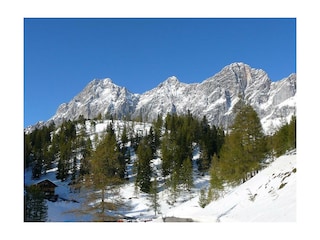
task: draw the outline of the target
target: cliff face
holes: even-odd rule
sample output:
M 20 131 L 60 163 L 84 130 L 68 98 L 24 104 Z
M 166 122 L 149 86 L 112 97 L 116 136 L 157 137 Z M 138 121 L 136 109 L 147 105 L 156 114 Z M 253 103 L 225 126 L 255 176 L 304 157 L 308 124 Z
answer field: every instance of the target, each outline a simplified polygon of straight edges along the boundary
M 210 123 L 227 128 L 232 122 L 235 115 L 233 109 L 237 102 L 241 99 L 253 106 L 258 113 L 264 128 L 266 132 L 270 132 L 278 126 L 289 121 L 296 110 L 295 98 L 296 90 L 296 75 L 292 74 L 288 77 L 276 82 L 272 82 L 269 78 L 266 72 L 260 69 L 255 69 L 243 63 L 234 63 L 225 67 L 218 73 L 200 83 L 192 84 L 186 84 L 181 82 L 174 76 L 169 78 L 155 88 L 142 94 L 136 94 L 129 92 L 126 88 L 115 85 L 110 79 L 96 80 L 91 81 L 83 90 L 68 103 L 61 104 L 56 113 L 49 121 L 53 121 L 57 124 L 69 119 L 73 120 L 82 115 L 86 118 L 94 118 L 100 113 L 103 115 L 108 114 L 112 114 L 120 118 L 127 116 L 136 117 L 141 117 L 146 121 L 152 121 L 160 114 L 172 113 L 183 114 L 189 110 L 194 116 L 201 117 L 205 115 Z

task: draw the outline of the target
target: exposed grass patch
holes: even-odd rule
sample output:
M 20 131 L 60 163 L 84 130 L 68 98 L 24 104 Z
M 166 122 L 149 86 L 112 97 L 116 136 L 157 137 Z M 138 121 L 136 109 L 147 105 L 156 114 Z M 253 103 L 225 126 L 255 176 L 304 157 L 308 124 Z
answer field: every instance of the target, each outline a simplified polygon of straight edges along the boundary
M 280 184 L 279 189 L 281 189 L 288 183 L 281 183 L 281 186 Z

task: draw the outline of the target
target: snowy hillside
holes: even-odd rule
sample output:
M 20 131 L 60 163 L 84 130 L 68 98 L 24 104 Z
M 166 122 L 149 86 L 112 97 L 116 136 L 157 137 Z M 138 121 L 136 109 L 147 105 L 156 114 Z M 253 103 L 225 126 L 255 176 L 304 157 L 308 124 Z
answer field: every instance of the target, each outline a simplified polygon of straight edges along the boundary
M 133 164 L 137 157 L 131 148 L 131 160 L 127 167 L 129 180 L 120 187 L 119 191 L 121 200 L 125 205 L 118 210 L 109 213 L 125 221 L 144 222 L 163 222 L 163 218 L 169 221 L 174 221 L 185 220 L 197 222 L 296 222 L 296 151 L 291 152 L 274 160 L 264 169 L 255 176 L 240 186 L 225 191 L 223 197 L 217 200 L 212 202 L 204 208 L 199 207 L 199 202 L 200 190 L 208 186 L 210 178 L 209 175 L 200 175 L 194 163 L 199 159 L 199 151 L 196 146 L 193 155 L 193 160 L 194 166 L 193 170 L 194 186 L 190 191 L 181 191 L 175 203 L 171 204 L 169 190 L 163 187 L 164 181 L 160 178 L 161 162 L 160 158 L 153 159 L 151 164 L 158 177 L 160 213 L 155 216 L 154 212 L 150 207 L 150 201 L 147 194 L 136 190 L 134 184 L 135 176 L 132 172 Z M 56 175 L 57 167 L 54 167 L 38 180 L 48 179 L 58 185 L 54 192 L 60 196 L 56 202 L 47 201 L 48 209 L 48 221 L 55 222 L 59 222 L 92 221 L 91 215 L 78 215 L 78 210 L 82 208 L 83 200 L 83 195 L 76 192 L 71 192 L 68 184 L 71 180 L 61 181 L 56 179 Z M 104 120 L 92 126 L 88 120 L 86 123 L 86 129 L 87 133 L 94 142 L 95 134 L 102 135 L 104 132 L 111 120 Z M 134 123 L 134 132 L 138 132 L 144 135 L 149 129 L 151 124 Z M 26 169 L 24 176 L 25 185 L 29 185 L 37 182 L 31 179 L 31 169 Z M 118 137 L 121 133 L 124 125 L 124 121 L 114 121 L 115 130 Z
M 165 192 L 160 193 L 161 213 L 155 220 L 153 211 L 149 209 L 147 195 L 143 193 L 136 195 L 134 192 L 134 182 L 127 184 L 121 189 L 122 198 L 133 207 L 129 210 L 124 210 L 119 212 L 119 214 L 131 217 L 137 221 L 146 221 L 163 222 L 163 217 L 189 218 L 196 222 L 282 222 L 296 222 L 296 156 L 295 152 L 289 155 L 285 155 L 278 158 L 267 167 L 254 177 L 245 183 L 237 187 L 226 192 L 224 196 L 220 199 L 212 202 L 204 208 L 199 207 L 199 189 L 195 188 L 192 195 L 187 194 L 180 196 L 174 207 L 167 204 Z M 73 201 L 77 196 L 70 194 L 68 184 L 56 181 L 55 182 L 58 186 L 56 192 L 62 197 L 70 201 L 66 201 L 60 200 L 56 202 L 52 202 L 48 201 L 48 221 L 58 222 L 61 221 L 90 221 L 89 217 L 81 217 L 67 212 L 79 208 L 79 203 Z M 202 187 L 208 184 L 208 175 L 198 180 L 197 187 Z M 54 179 L 55 174 L 52 172 L 47 175 L 47 178 Z
M 211 203 L 203 209 L 198 206 L 198 199 L 197 197 L 177 207 L 166 212 L 166 216 L 171 216 L 187 218 L 191 218 L 195 221 L 204 222 L 277 222 L 291 222 L 296 221 L 296 153 L 292 151 L 289 155 L 285 155 L 278 158 L 257 175 L 238 187 L 231 189 L 225 193 L 224 197 Z

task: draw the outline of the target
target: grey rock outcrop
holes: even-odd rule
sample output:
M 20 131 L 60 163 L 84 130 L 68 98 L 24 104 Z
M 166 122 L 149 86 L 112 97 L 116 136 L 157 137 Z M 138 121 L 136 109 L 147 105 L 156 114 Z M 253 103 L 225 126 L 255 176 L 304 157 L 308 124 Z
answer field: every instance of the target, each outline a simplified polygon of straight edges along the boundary
M 233 109 L 239 100 L 241 99 L 253 106 L 259 115 L 264 128 L 267 133 L 272 131 L 285 122 L 288 122 L 296 110 L 295 98 L 296 92 L 296 75 L 293 73 L 288 77 L 276 82 L 272 82 L 269 78 L 266 72 L 260 69 L 255 69 L 244 63 L 232 63 L 213 76 L 200 83 L 188 84 L 182 83 L 175 77 L 170 77 L 153 89 L 142 94 L 136 94 L 129 92 L 126 88 L 115 85 L 110 79 L 96 80 L 91 81 L 83 90 L 68 103 L 64 103 L 60 105 L 56 113 L 49 121 L 53 121 L 59 125 L 63 120 L 76 119 L 81 115 L 89 119 L 96 117 L 100 112 L 103 116 L 106 114 L 111 114 L 115 115 L 119 118 L 129 116 L 133 118 L 141 116 L 146 121 L 153 121 L 160 113 L 164 116 L 169 113 L 185 114 L 188 110 L 195 116 L 201 118 L 205 115 L 210 123 L 219 126 L 226 128 L 231 124 L 235 116 Z
M 63 121 L 68 119 L 73 120 L 77 119 L 81 115 L 85 118 L 90 119 L 98 116 L 100 113 L 103 114 L 109 113 L 110 114 L 116 115 L 120 118 L 131 115 L 134 111 L 139 99 L 139 95 L 131 93 L 124 87 L 120 87 L 114 84 L 111 79 L 107 78 L 102 80 L 93 80 L 76 96 L 68 103 L 64 103 L 60 105 L 56 113 L 50 120 L 54 121 L 58 125 Z

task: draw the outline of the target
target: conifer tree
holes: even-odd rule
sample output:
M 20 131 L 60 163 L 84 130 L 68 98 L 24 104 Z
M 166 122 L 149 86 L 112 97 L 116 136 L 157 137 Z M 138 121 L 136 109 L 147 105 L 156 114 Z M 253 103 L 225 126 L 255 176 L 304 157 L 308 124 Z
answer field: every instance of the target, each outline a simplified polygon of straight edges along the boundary
M 122 167 L 121 169 L 121 164 L 119 161 L 120 151 L 119 147 L 117 143 L 116 136 L 114 132 L 113 126 L 114 125 L 110 124 L 107 129 L 107 132 L 103 139 L 100 141 L 95 151 L 93 157 L 92 155 L 93 162 L 102 167 L 103 174 L 111 178 L 115 177 L 120 178 L 121 175 L 123 175 L 121 171 L 123 171 Z
M 224 133 L 222 129 L 218 128 L 215 126 L 210 127 L 208 121 L 205 116 L 204 116 L 200 124 L 199 144 L 200 146 L 200 158 L 198 164 L 198 168 L 201 172 L 205 172 L 209 170 L 211 163 L 212 156 L 215 154 L 218 154 L 220 150 L 223 143 L 224 135 Z
M 154 212 L 154 213 L 156 217 L 157 213 L 160 213 L 160 207 L 158 191 L 158 183 L 156 178 L 155 177 L 151 184 L 149 197 L 150 205 L 149 205 Z
M 82 150 L 82 158 L 80 160 L 80 168 L 79 173 L 81 177 L 90 173 L 90 165 L 89 160 L 91 156 L 93 150 L 92 147 L 92 143 L 90 138 L 89 138 L 85 141 L 85 145 Z
M 43 222 L 47 220 L 47 219 L 48 213 L 47 215 L 48 206 L 47 206 L 44 194 L 39 188 L 38 186 L 34 185 L 25 188 L 24 205 L 24 221 L 27 222 Z
M 185 189 L 190 190 L 193 186 L 193 173 L 192 162 L 190 158 L 188 156 L 183 162 L 181 170 L 181 181 L 185 188 Z
M 121 136 L 121 141 L 123 145 L 128 142 L 128 136 L 126 123 L 123 128 L 123 130 Z
M 176 201 L 178 197 L 180 194 L 179 182 L 180 182 L 179 170 L 172 170 L 174 171 L 170 174 L 170 178 L 166 181 L 166 184 L 170 191 L 169 200 L 169 204 L 171 204 L 173 205 Z
M 72 167 L 72 172 L 71 179 L 71 183 L 75 183 L 77 180 L 78 175 L 77 174 L 78 170 L 77 172 L 77 158 L 75 157 L 73 158 Z
M 33 163 L 32 172 L 32 178 L 35 179 L 39 179 L 41 175 L 42 171 L 43 167 L 42 169 L 43 163 L 42 159 L 41 155 L 42 156 L 41 154 L 40 157 L 38 153 L 37 152 L 36 157 L 36 158 Z
M 90 174 L 85 177 L 86 188 L 93 189 L 87 196 L 88 202 L 85 211 L 94 212 L 97 221 L 106 221 L 110 220 L 110 216 L 108 215 L 107 210 L 114 209 L 118 208 L 118 203 L 113 201 L 108 198 L 107 194 L 109 190 L 113 189 L 122 182 L 121 176 L 121 169 L 119 161 L 119 149 L 114 132 L 112 124 L 108 127 L 106 135 L 102 139 L 97 146 L 95 151 L 91 154 L 90 169 Z M 96 204 L 92 204 L 92 202 L 96 202 Z
M 215 153 L 212 159 L 212 163 L 210 169 L 210 187 L 212 200 L 214 200 L 218 199 L 224 189 L 223 182 L 223 177 L 221 173 L 221 167 L 219 158 Z
M 155 156 L 157 148 L 155 137 L 155 135 L 153 127 L 151 127 L 147 136 L 146 137 L 147 143 L 150 147 L 151 148 L 153 157 Z
M 24 166 L 25 168 L 29 167 L 32 161 L 32 147 L 31 134 L 28 134 L 24 133 Z
M 51 169 L 55 159 L 56 154 L 55 149 L 51 146 L 53 145 L 45 145 L 44 148 L 45 150 L 43 154 L 44 154 L 44 168 L 45 172 L 50 169 Z
M 64 143 L 60 142 L 60 156 L 59 158 L 57 171 L 56 175 L 57 179 L 59 179 L 63 181 L 68 177 L 68 173 L 70 168 L 70 160 L 72 157 L 72 142 L 68 141 Z
M 166 130 L 161 142 L 162 166 L 162 171 L 163 177 L 165 177 L 169 175 L 172 171 L 173 167 L 173 151 L 175 150 L 175 146 L 173 141 L 171 140 L 169 132 Z
M 57 150 L 60 154 L 57 154 L 59 158 L 58 167 L 56 175 L 57 179 L 61 179 L 63 182 L 68 177 L 69 171 L 72 165 L 72 161 L 74 156 L 74 152 L 73 149 L 75 148 L 76 144 L 76 128 L 75 123 L 70 120 L 66 121 L 61 124 L 59 133 L 54 137 L 53 149 Z
M 244 105 L 240 109 L 236 116 L 229 135 L 226 136 L 224 145 L 222 147 L 220 154 L 220 172 L 228 182 L 236 184 L 243 182 L 254 175 L 261 167 L 261 162 L 266 155 L 266 141 L 258 115 L 250 105 Z
M 152 148 L 150 146 L 146 137 L 139 143 L 139 145 L 137 151 L 137 155 L 138 159 L 137 164 L 137 173 L 136 182 L 137 184 L 143 192 L 149 193 L 151 184 L 151 180 L 152 170 L 150 164 L 150 163 L 153 158 Z
M 25 167 L 32 166 L 33 178 L 39 178 L 50 166 L 53 160 L 53 157 L 50 150 L 51 142 L 51 133 L 54 128 L 54 124 L 50 124 L 49 126 L 45 126 L 36 129 L 32 132 L 28 134 L 24 134 L 24 143 L 25 157 L 24 155 L 25 163 Z
M 160 139 L 162 135 L 162 131 L 163 123 L 162 114 L 160 114 L 159 116 L 158 114 L 157 120 L 153 122 L 154 132 L 154 141 L 156 149 L 158 149 L 160 147 L 160 143 L 161 143 Z
M 289 124 L 288 137 L 289 142 L 288 146 L 289 144 L 289 149 L 295 149 L 296 147 L 296 116 L 292 116 L 292 117 Z
M 280 127 L 278 131 L 274 133 L 274 135 L 270 137 L 271 144 L 271 148 L 275 151 L 276 155 L 276 156 L 280 156 L 284 154 L 288 150 L 295 149 L 296 147 L 296 118 L 294 115 L 291 119 L 290 123 L 286 123 Z

